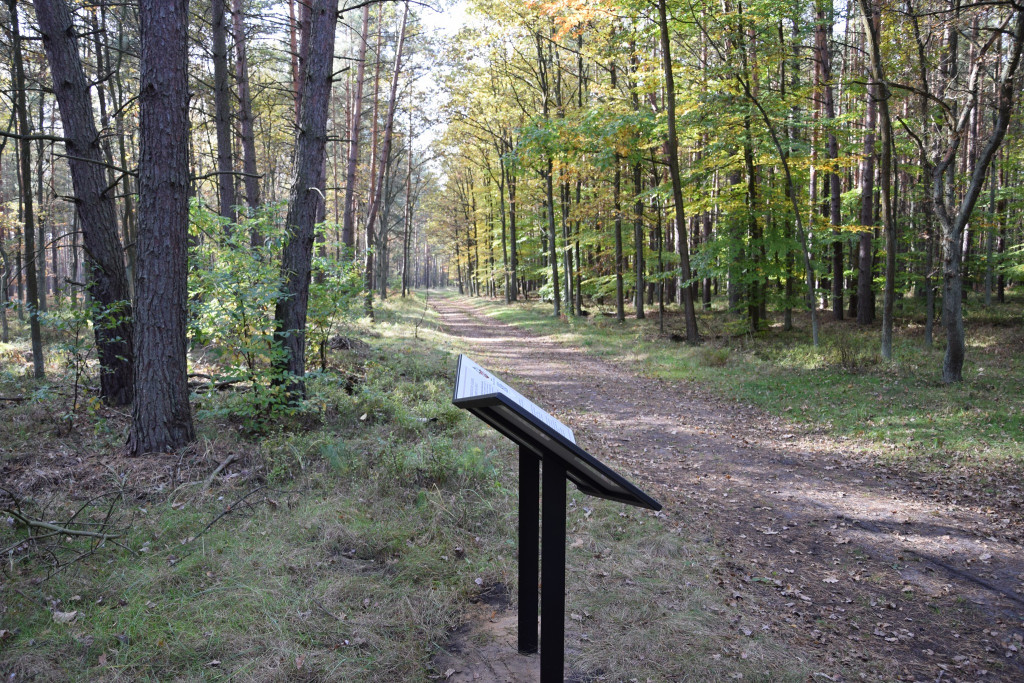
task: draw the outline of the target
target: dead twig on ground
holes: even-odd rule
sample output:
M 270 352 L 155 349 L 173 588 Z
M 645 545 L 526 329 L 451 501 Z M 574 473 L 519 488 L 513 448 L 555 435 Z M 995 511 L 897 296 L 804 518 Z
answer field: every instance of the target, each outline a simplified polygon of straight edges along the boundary
M 204 482 L 201 490 L 204 491 L 208 489 L 218 475 L 231 463 L 237 459 L 237 454 L 232 453 L 227 456 L 214 470 L 206 479 Z
M 8 488 L 0 486 L 0 490 L 9 501 L 0 511 L 0 515 L 5 516 L 9 525 L 15 529 L 24 528 L 28 534 L 9 542 L 0 549 L 0 555 L 9 555 L 12 570 L 15 553 L 19 556 L 19 561 L 31 561 L 38 566 L 46 566 L 48 577 L 91 555 L 107 543 L 129 550 L 126 546 L 117 540 L 123 537 L 130 523 L 113 526 L 120 519 L 116 507 L 124 498 L 123 490 L 105 493 L 85 501 L 68 517 L 59 521 L 44 521 L 38 513 L 29 513 L 24 507 L 25 501 Z M 81 519 L 86 510 L 101 510 L 98 521 L 86 521 Z M 88 548 L 68 546 L 63 542 L 74 538 L 82 539 L 88 542 Z M 109 504 L 100 503 L 105 498 L 109 498 Z M 73 551 L 73 555 L 68 559 L 68 551 Z
M 229 514 L 233 512 L 249 498 L 256 493 L 267 488 L 263 485 L 260 485 L 242 496 L 232 503 L 230 503 L 218 514 L 199 532 L 189 539 L 189 543 L 192 543 L 201 537 L 221 519 Z

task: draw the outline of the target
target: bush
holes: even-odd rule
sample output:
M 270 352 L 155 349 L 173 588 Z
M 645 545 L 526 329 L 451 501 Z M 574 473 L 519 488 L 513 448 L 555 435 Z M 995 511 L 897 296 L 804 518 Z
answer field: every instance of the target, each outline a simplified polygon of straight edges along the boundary
M 727 364 L 730 357 L 730 349 L 723 347 L 714 347 L 706 346 L 701 348 L 699 353 L 702 364 L 707 367 L 723 367 Z
M 861 372 L 875 366 L 879 363 L 879 356 L 876 351 L 868 350 L 872 347 L 865 347 L 856 336 L 842 329 L 838 329 L 834 341 L 834 364 L 851 374 Z

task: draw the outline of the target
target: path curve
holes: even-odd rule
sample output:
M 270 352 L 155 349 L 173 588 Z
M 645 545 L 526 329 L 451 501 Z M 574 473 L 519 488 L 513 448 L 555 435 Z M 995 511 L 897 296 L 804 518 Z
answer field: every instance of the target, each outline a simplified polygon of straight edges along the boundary
M 825 660 L 855 671 L 862 668 L 885 680 L 1024 680 L 1024 593 L 1024 553 L 1019 543 L 986 535 L 992 521 L 977 512 L 933 500 L 909 483 L 878 469 L 861 467 L 849 454 L 852 443 L 812 437 L 754 408 L 716 399 L 686 383 L 669 383 L 640 376 L 571 347 L 489 318 L 481 306 L 463 297 L 443 296 L 430 299 L 448 333 L 459 338 L 474 359 L 510 381 L 522 392 L 573 428 L 580 444 L 662 500 L 668 514 L 683 522 L 694 536 L 714 542 L 729 558 L 730 575 L 720 577 L 723 590 L 740 591 L 769 609 L 792 640 L 821 652 Z

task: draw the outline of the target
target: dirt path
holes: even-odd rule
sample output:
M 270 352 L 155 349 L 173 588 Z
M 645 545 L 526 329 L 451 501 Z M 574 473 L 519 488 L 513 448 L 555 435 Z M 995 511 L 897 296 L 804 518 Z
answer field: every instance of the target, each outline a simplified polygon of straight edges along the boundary
M 739 593 L 774 613 L 788 640 L 820 650 L 824 661 L 883 680 L 958 681 L 1024 680 L 1024 592 L 1024 551 L 1013 536 L 993 536 L 993 517 L 929 498 L 920 483 L 904 481 L 879 469 L 859 465 L 849 452 L 852 444 L 810 435 L 751 408 L 710 398 L 692 387 L 644 378 L 572 348 L 490 319 L 468 299 L 448 297 L 431 300 L 447 330 L 468 345 L 475 360 L 514 382 L 517 387 L 574 429 L 579 443 L 661 499 L 669 515 L 683 520 L 694 536 L 710 539 L 731 559 L 719 582 L 723 590 Z

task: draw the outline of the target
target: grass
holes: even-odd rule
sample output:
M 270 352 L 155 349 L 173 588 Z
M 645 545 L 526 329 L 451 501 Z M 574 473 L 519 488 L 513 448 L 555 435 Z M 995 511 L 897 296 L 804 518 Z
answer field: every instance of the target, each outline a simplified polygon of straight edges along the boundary
M 459 341 L 446 335 L 421 297 L 379 304 L 377 322 L 347 321 L 344 333 L 370 342 L 369 352 L 333 352 L 329 370 L 310 377 L 307 407 L 253 432 L 238 415 L 246 394 L 196 395 L 193 406 L 200 438 L 193 452 L 141 461 L 120 456 L 128 415 L 101 406 L 91 393 L 69 420 L 69 375 L 54 354 L 46 382 L 25 379 L 24 337 L 0 349 L 0 396 L 23 395 L 32 400 L 0 405 L 0 465 L 12 476 L 6 485 L 35 482 L 21 494 L 25 510 L 40 518 L 64 520 L 84 504 L 81 519 L 102 520 L 110 495 L 117 499 L 114 525 L 125 535 L 100 547 L 69 537 L 17 548 L 6 557 L 0 579 L 0 672 L 6 680 L 304 680 L 415 681 L 438 675 L 431 665 L 477 593 L 505 585 L 516 599 L 516 462 L 512 446 L 449 402 Z M 741 631 L 748 618 L 714 579 L 722 561 L 715 549 L 688 534 L 682 522 L 587 498 L 570 491 L 567 614 L 575 614 L 567 634 L 568 662 L 583 680 L 660 680 L 683 673 L 701 680 L 805 680 L 815 659 L 772 630 Z M 215 466 L 232 452 L 239 460 L 207 488 L 203 483 Z M 0 548 L 24 538 L 24 529 L 0 523 Z M 109 496 L 89 505 L 88 499 L 104 491 Z
M 493 318 L 578 346 L 610 360 L 629 363 L 641 373 L 673 382 L 692 382 L 720 396 L 748 404 L 830 435 L 855 438 L 874 455 L 925 471 L 961 464 L 988 470 L 1020 465 L 1024 456 L 1024 407 L 1021 403 L 1024 371 L 1020 332 L 1024 321 L 1024 298 L 1013 292 L 1007 304 L 983 308 L 977 296 L 967 299 L 967 356 L 962 384 L 942 385 L 940 378 L 944 345 L 939 327 L 934 349 L 923 345 L 923 316 L 912 301 L 903 302 L 903 316 L 897 320 L 893 363 L 884 362 L 878 354 L 879 326 L 860 327 L 854 321 L 823 321 L 820 348 L 812 347 L 808 328 L 785 332 L 778 323 L 756 336 L 741 333 L 743 323 L 720 311 L 700 313 L 699 326 L 706 343 L 695 348 L 667 340 L 667 332 L 682 333 L 682 317 L 674 308 L 666 319 L 666 335 L 659 334 L 657 312 L 643 320 L 628 319 L 622 324 L 596 310 L 590 317 L 555 320 L 550 314 L 550 306 L 536 301 L 507 307 L 501 302 L 478 300 Z

